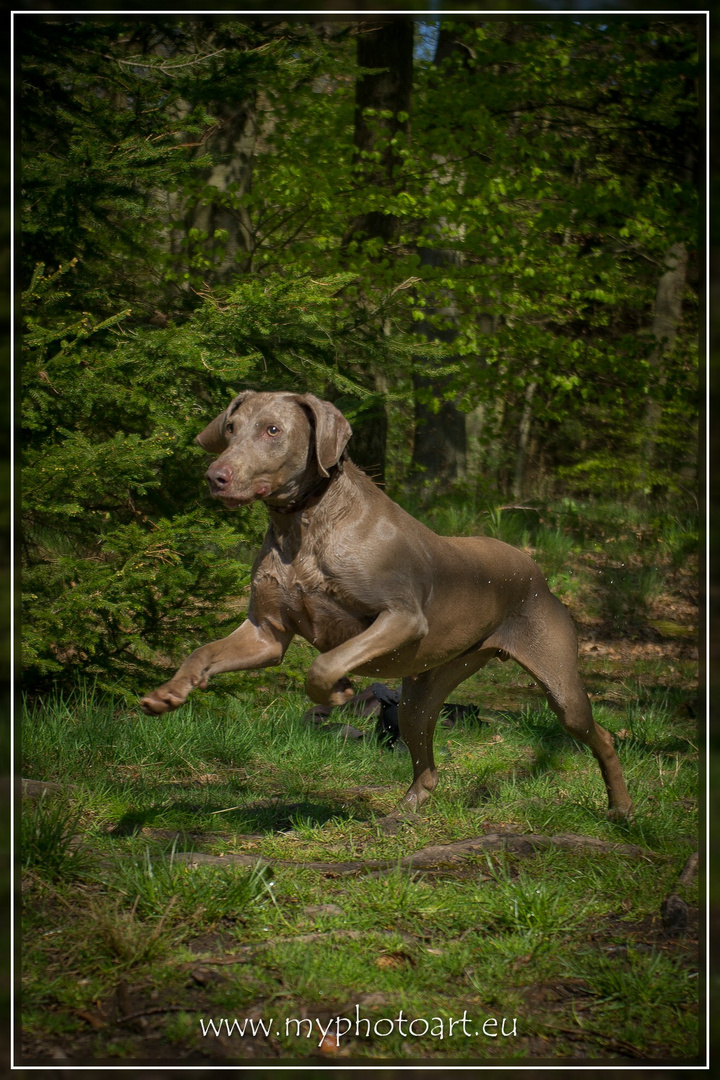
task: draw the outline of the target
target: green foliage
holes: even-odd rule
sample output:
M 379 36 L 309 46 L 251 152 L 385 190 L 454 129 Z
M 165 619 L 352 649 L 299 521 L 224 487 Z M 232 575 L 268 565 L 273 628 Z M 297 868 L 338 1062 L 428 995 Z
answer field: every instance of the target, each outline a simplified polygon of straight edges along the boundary
M 98 549 L 84 556 L 60 550 L 51 534 L 25 570 L 23 658 L 28 674 L 60 673 L 64 669 L 77 668 L 104 678 L 133 678 L 157 665 L 156 654 L 159 649 L 177 659 L 191 640 L 199 642 L 218 627 L 218 607 L 229 597 L 237 596 L 249 580 L 248 567 L 237 560 L 238 533 L 206 512 L 198 511 L 168 520 L 160 519 L 149 528 L 133 523 L 103 530 Z
M 202 510 L 204 455 L 194 444 L 194 437 L 243 385 L 272 389 L 292 385 L 325 394 L 330 386 L 358 409 L 369 396 L 352 378 L 354 365 L 372 362 L 407 363 L 409 343 L 376 332 L 394 302 L 391 296 L 358 316 L 341 297 L 349 276 L 327 280 L 251 278 L 220 294 L 204 290 L 198 310 L 167 330 L 125 328 L 121 315 L 96 322 L 89 315 L 65 325 L 57 312 L 72 265 L 46 276 L 38 268 L 24 297 L 27 332 L 24 338 L 22 433 L 24 546 L 23 657 L 28 681 L 73 676 L 79 672 L 137 687 L 161 663 L 170 664 L 191 645 L 216 634 L 220 616 L 249 583 L 244 551 L 258 545 L 266 525 L 260 505 L 235 518 L 235 527 L 216 509 Z
M 159 364 L 153 345 L 144 353 L 136 335 L 127 343 L 115 317 L 95 324 L 90 316 L 63 326 L 55 313 L 64 273 L 41 277 L 37 271 L 24 298 L 27 329 L 24 342 L 22 434 L 24 551 L 24 658 L 29 678 L 78 668 L 113 678 L 149 663 L 153 647 L 173 651 L 210 625 L 208 607 L 245 584 L 247 569 L 232 559 L 241 536 L 215 516 L 197 509 L 198 483 L 187 485 L 188 466 L 194 455 L 187 449 L 192 435 L 203 425 L 193 389 L 201 359 L 181 344 L 181 363 L 171 349 Z
M 436 416 L 446 401 L 474 415 L 474 449 L 460 487 L 472 505 L 456 515 L 453 532 L 471 529 L 476 500 L 501 506 L 517 485 L 520 426 L 528 420 L 527 473 L 541 494 L 660 501 L 670 513 L 692 512 L 696 477 L 697 371 L 697 27 L 677 16 L 442 22 L 443 59 L 415 56 L 412 106 L 388 144 L 387 109 L 379 102 L 364 114 L 375 141 L 355 146 L 356 24 L 234 16 L 19 15 L 17 19 L 22 157 L 23 392 L 22 427 L 25 649 L 30 681 L 85 671 L 110 680 L 145 678 L 151 664 L 206 636 L 217 607 L 246 581 L 245 559 L 263 531 L 262 510 L 245 511 L 232 531 L 219 512 L 201 513 L 203 459 L 193 437 L 239 388 L 296 388 L 332 397 L 360 433 L 368 419 L 391 414 L 391 478 L 398 489 L 411 472 L 416 409 Z M 677 243 L 689 253 L 683 316 L 670 349 L 648 333 L 666 252 Z M 374 214 L 398 224 L 391 237 L 357 235 L 355 224 Z M 392 185 L 373 166 L 392 152 Z
M 18 17 L 16 47 L 24 68 L 20 88 L 23 168 L 21 221 L 23 262 L 27 281 L 37 261 L 57 265 L 79 258 L 78 291 L 86 308 L 108 312 L 131 300 L 144 306 L 143 289 L 159 274 L 161 250 L 156 243 L 162 205 L 156 193 L 197 166 L 182 145 L 181 133 L 197 140 L 211 121 L 202 108 L 186 109 L 180 124 L 179 95 L 167 73 L 133 63 L 128 51 L 133 42 L 146 51 L 158 46 L 162 33 L 148 24 L 132 25 L 121 19 L 39 18 Z

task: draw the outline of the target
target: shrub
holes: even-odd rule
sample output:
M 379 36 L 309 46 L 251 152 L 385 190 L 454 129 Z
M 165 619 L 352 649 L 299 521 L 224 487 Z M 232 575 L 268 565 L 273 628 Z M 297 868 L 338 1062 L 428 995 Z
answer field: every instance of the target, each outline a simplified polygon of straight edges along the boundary
M 398 361 L 411 346 L 392 342 L 373 330 L 371 312 L 362 324 L 338 299 L 348 276 L 325 281 L 250 277 L 220 295 L 205 291 L 195 311 L 163 329 L 133 325 L 128 311 L 98 322 L 85 312 L 68 314 L 64 282 L 76 267 L 72 262 L 49 275 L 39 266 L 24 297 L 22 452 L 23 658 L 28 689 L 48 680 L 73 681 L 80 673 L 137 687 L 153 668 L 166 668 L 197 639 L 206 639 L 223 611 L 248 581 L 247 550 L 258 546 L 265 527 L 265 510 L 258 505 L 228 520 L 218 508 L 205 509 L 204 455 L 194 443 L 195 436 L 241 388 L 275 389 L 290 387 L 356 399 L 371 396 L 340 370 L 351 371 L 352 362 Z

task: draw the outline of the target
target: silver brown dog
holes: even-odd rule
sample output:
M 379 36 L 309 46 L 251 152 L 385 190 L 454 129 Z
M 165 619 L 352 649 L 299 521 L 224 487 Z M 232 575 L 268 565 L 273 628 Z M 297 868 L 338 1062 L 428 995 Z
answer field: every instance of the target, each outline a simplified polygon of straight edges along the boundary
M 438 777 L 433 758 L 433 731 L 447 693 L 494 658 L 517 660 L 540 684 L 565 730 L 588 746 L 598 762 L 607 791 L 610 811 L 617 817 L 629 814 L 631 803 L 610 734 L 594 722 L 588 698 L 577 671 L 577 637 L 569 613 L 550 592 L 536 564 L 526 554 L 498 540 L 482 537 L 440 537 L 406 513 L 345 457 L 351 426 L 333 405 L 310 394 L 243 391 L 197 438 L 198 444 L 218 457 L 206 472 L 212 494 L 230 509 L 261 499 L 268 507 L 271 522 L 254 566 L 248 617 L 236 631 L 193 652 L 170 681 L 141 699 L 144 712 L 157 715 L 181 706 L 195 687 L 205 688 L 214 674 L 279 664 L 293 636 L 298 633 L 320 651 L 307 673 L 307 693 L 319 704 L 341 705 L 354 694 L 347 674 L 403 680 L 398 725 L 413 759 L 414 780 L 394 815 L 418 808 L 436 786 Z

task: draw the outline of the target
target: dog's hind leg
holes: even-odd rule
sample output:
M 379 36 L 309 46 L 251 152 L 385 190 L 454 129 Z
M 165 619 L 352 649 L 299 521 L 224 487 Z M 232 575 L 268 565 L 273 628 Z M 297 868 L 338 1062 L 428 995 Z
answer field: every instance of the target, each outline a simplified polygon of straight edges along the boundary
M 439 714 L 446 697 L 456 686 L 481 668 L 496 655 L 497 649 L 480 650 L 465 654 L 421 674 L 404 678 L 398 712 L 400 735 L 411 754 L 413 765 L 413 782 L 398 806 L 381 822 L 385 831 L 393 832 L 397 822 L 409 816 L 423 804 L 437 785 L 438 775 L 433 756 L 433 734 Z
M 541 608 L 531 617 L 516 620 L 505 629 L 508 644 L 502 648 L 541 684 L 551 708 L 557 715 L 565 731 L 589 747 L 599 765 L 607 793 L 610 813 L 617 818 L 628 817 L 632 806 L 611 734 L 594 721 L 588 696 L 579 675 L 577 663 L 577 636 L 570 616 L 561 603 L 549 593 L 543 599 Z

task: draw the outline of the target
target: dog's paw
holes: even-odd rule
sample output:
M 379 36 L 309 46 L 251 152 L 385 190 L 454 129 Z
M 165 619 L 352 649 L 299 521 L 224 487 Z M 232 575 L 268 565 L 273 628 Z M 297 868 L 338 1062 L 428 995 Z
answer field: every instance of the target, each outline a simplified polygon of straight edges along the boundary
M 308 672 L 306 683 L 306 693 L 316 704 L 333 707 L 343 706 L 354 695 L 354 690 L 349 679 L 344 676 L 335 681 L 334 673 L 328 670 L 324 657 L 320 656 L 315 659 Z
M 415 819 L 415 815 L 412 811 L 402 810 L 399 809 L 377 820 L 376 824 L 384 835 L 390 836 L 394 836 L 413 824 Z
M 168 686 L 163 686 L 147 695 L 140 700 L 140 708 L 146 715 L 160 715 L 178 708 L 186 701 L 187 695 L 172 689 Z
M 608 820 L 616 824 L 630 824 L 634 819 L 634 812 L 632 804 L 627 805 L 629 806 L 617 807 L 608 808 L 607 814 Z
M 338 707 L 347 703 L 354 695 L 355 691 L 349 679 L 343 676 L 332 688 L 328 697 L 328 704 L 334 707 Z

